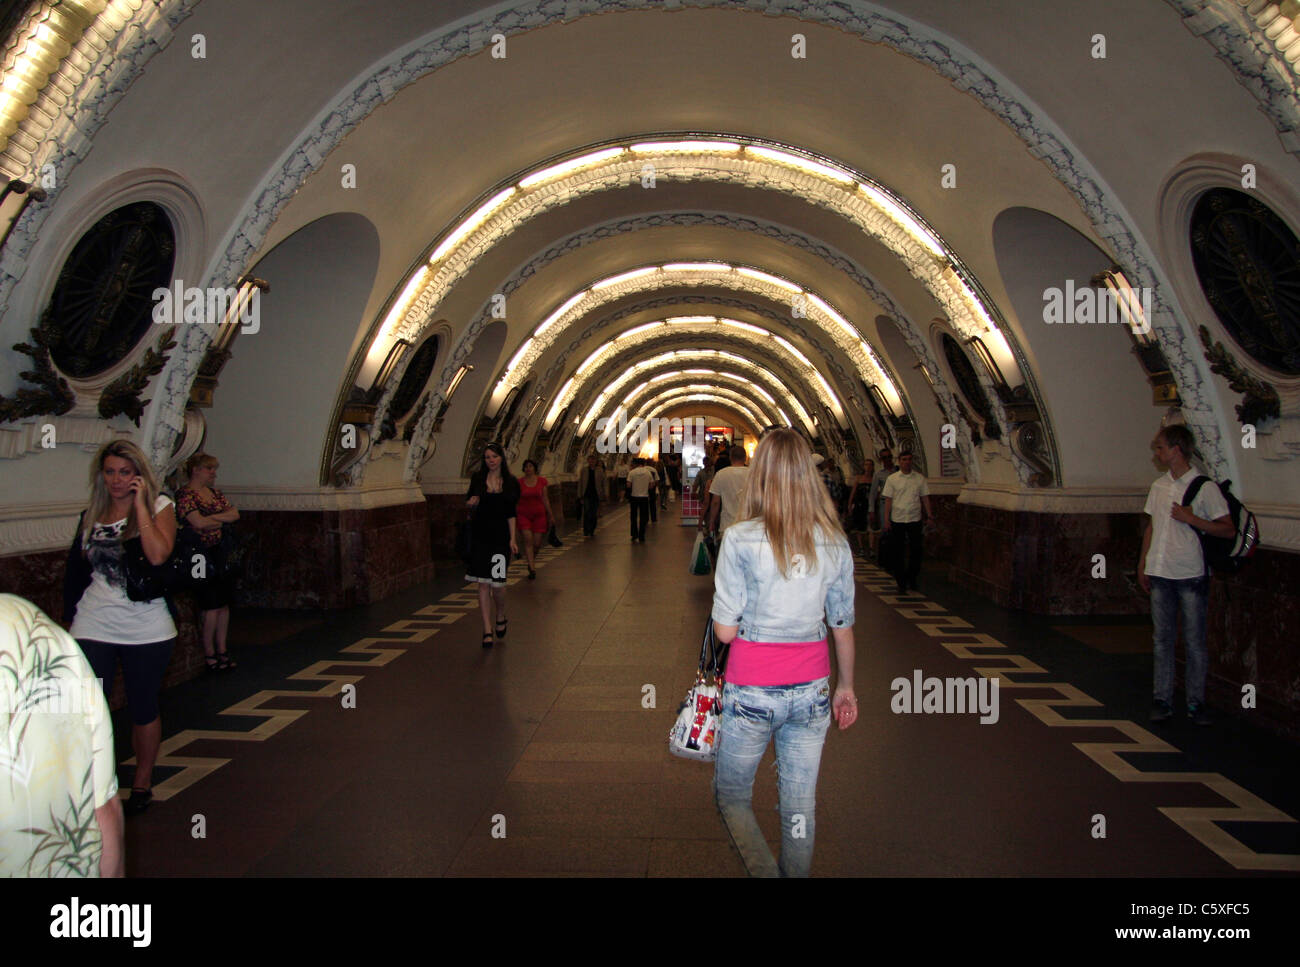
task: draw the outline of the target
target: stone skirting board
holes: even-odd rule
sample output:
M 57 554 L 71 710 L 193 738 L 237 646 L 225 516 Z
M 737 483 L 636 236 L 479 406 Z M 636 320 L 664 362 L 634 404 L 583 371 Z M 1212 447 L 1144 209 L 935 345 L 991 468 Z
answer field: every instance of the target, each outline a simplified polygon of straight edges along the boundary
M 297 511 L 259 510 L 240 511 L 239 533 L 249 543 L 238 603 L 262 607 L 316 609 L 329 609 L 376 602 L 433 577 L 426 503 L 420 502 L 360 509 Z

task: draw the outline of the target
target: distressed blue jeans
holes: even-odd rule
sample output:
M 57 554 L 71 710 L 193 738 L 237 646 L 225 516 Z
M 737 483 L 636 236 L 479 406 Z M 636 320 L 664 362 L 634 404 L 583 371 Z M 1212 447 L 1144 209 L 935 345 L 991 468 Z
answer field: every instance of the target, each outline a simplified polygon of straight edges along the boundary
M 822 678 L 811 682 L 787 686 L 724 686 L 723 705 L 714 780 L 716 802 L 732 840 L 751 876 L 809 876 L 815 837 L 815 792 L 821 753 L 831 718 L 829 678 Z M 780 864 L 773 857 L 752 809 L 752 785 L 760 761 L 771 739 L 775 738 L 782 835 Z
M 1185 691 L 1189 708 L 1203 704 L 1208 666 L 1206 635 L 1209 583 L 1207 577 L 1179 580 L 1150 576 L 1154 663 L 1154 698 L 1171 706 L 1174 692 L 1174 662 L 1178 631 L 1178 617 L 1181 611 L 1186 649 Z

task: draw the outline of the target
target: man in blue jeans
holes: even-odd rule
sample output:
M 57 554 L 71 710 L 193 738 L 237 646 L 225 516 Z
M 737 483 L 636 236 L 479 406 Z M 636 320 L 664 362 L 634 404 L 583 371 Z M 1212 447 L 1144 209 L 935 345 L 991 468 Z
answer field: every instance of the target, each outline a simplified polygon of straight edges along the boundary
M 1185 681 L 1188 717 L 1197 725 L 1212 724 L 1204 704 L 1208 662 L 1206 635 L 1209 579 L 1198 532 L 1225 539 L 1236 533 L 1227 504 L 1216 484 L 1204 484 L 1189 507 L 1181 506 L 1187 488 L 1198 475 L 1189 463 L 1196 446 L 1193 434 L 1184 426 L 1175 424 L 1160 429 L 1151 445 L 1157 461 L 1169 471 L 1152 483 L 1144 510 L 1150 517 L 1144 536 L 1138 571 L 1139 584 L 1152 598 L 1154 669 L 1154 700 L 1150 716 L 1152 722 L 1166 721 L 1173 715 L 1174 655 L 1178 634 L 1178 616 L 1181 611 L 1187 659 Z

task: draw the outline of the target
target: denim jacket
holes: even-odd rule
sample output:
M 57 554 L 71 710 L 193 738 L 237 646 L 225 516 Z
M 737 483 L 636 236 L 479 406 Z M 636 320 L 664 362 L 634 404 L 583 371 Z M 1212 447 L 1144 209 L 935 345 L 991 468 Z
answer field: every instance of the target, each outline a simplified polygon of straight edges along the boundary
M 853 626 L 855 590 L 853 561 L 847 541 L 841 534 L 831 539 L 818 536 L 816 569 L 809 568 L 798 554 L 788 569 L 788 577 L 782 577 L 760 519 L 735 522 L 725 530 L 716 568 L 712 618 L 721 625 L 739 625 L 738 636 L 754 642 L 804 642 L 825 639 L 828 625 L 835 628 Z

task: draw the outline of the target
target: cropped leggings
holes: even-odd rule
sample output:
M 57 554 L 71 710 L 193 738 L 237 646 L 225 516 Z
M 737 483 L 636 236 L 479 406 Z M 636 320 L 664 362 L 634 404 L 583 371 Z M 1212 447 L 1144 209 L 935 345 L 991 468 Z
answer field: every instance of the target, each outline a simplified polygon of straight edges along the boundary
M 150 723 L 159 717 L 159 693 L 176 639 L 172 639 L 148 644 L 124 645 L 79 638 L 78 643 L 90 664 L 96 677 L 100 679 L 107 699 L 112 688 L 117 661 L 121 659 L 126 689 L 128 706 L 133 724 L 142 726 Z

